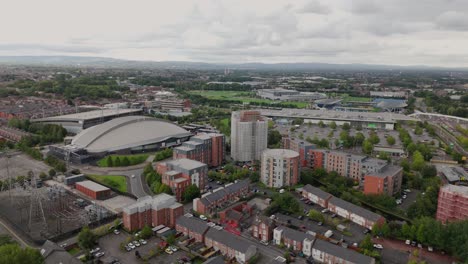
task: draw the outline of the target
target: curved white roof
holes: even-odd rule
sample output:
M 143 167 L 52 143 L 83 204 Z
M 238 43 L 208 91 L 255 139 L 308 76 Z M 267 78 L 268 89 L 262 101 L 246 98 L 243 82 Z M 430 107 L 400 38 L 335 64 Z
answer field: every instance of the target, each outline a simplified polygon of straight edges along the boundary
M 81 132 L 72 140 L 72 144 L 85 149 L 90 153 L 114 151 L 165 141 L 170 138 L 183 138 L 191 135 L 191 133 L 176 125 L 165 121 L 154 118 L 141 116 L 127 116 L 125 117 L 117 118 L 102 124 L 91 127 Z

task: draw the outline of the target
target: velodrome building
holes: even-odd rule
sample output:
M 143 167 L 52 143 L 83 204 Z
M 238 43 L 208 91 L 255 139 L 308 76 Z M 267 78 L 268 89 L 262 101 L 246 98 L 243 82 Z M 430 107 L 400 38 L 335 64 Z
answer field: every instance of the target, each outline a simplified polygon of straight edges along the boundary
M 72 162 L 81 163 L 110 154 L 126 154 L 148 152 L 179 145 L 183 142 L 188 140 L 192 134 L 186 130 L 170 122 L 156 118 L 141 116 L 127 116 L 116 118 L 104 123 L 85 129 L 74 137 L 70 144 L 62 147 L 50 147 L 51 154 L 64 159 L 68 156 Z

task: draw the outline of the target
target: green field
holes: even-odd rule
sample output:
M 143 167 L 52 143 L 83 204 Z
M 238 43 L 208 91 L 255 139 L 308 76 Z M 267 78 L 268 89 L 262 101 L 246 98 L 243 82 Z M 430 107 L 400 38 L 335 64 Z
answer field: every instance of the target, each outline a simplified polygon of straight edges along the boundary
M 339 96 L 342 100 L 343 98 L 343 102 L 353 102 L 351 101 L 358 102 L 371 102 L 372 100 L 371 98 L 367 97 L 356 97 L 350 96 L 347 94 L 342 94 Z
M 112 155 L 103 158 L 96 163 L 100 167 L 119 167 L 135 165 L 140 164 L 146 161 L 149 156 L 149 154 L 137 154 L 133 155 Z M 109 161 L 109 157 L 112 159 L 112 163 L 110 166 Z M 125 158 L 128 159 L 128 163 L 124 161 Z M 119 159 L 119 161 L 117 161 L 117 156 Z
M 195 91 L 190 91 L 191 94 L 195 94 L 200 95 L 209 99 L 222 100 L 230 101 L 237 100 L 241 101 L 245 103 L 252 103 L 250 102 L 259 103 L 266 103 L 282 104 L 282 102 L 266 99 L 255 98 L 254 93 L 250 92 L 238 91 L 224 91 L 206 90 L 202 91 L 198 90 L 193 90 Z M 292 105 L 294 105 L 298 108 L 304 108 L 309 104 L 305 102 L 284 102 L 284 104 Z
M 125 176 L 113 175 L 95 175 L 91 174 L 86 176 L 92 179 L 92 180 L 107 186 L 110 187 L 114 188 L 122 192 L 127 192 L 127 183 L 126 178 Z

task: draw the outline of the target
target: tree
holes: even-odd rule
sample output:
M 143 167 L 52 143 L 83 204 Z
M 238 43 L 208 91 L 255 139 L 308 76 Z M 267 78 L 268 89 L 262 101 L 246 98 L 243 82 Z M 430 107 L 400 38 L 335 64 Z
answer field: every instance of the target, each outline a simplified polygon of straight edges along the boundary
M 323 121 L 319 121 L 318 126 L 322 128 L 325 127 L 326 127 L 326 126 Z
M 274 202 L 272 203 L 285 212 L 296 213 L 301 211 L 301 206 L 298 201 L 298 200 L 293 197 L 290 193 L 286 193 L 282 194 L 278 194 L 273 197 Z
M 41 172 L 39 176 L 40 179 L 44 181 L 45 180 L 46 180 L 48 176 L 47 175 L 45 172 Z
M 110 156 L 107 156 L 106 161 L 108 167 L 112 167 L 114 166 L 113 161 L 113 160 L 112 156 L 108 155 Z
M 300 118 L 295 118 L 292 123 L 294 125 L 302 125 L 304 123 L 304 119 Z
M 249 178 L 252 183 L 258 182 L 260 178 L 260 176 L 258 172 L 256 171 L 254 171 L 250 173 Z
M 123 165 L 121 165 L 121 160 L 119 156 L 116 156 L 114 161 L 114 165 L 115 167 L 119 167 Z
M 128 157 L 126 156 L 124 156 L 122 160 L 122 164 L 121 162 L 122 166 L 123 166 L 125 167 L 130 165 L 130 161 Z
M 416 151 L 413 153 L 412 160 L 412 169 L 418 171 L 422 170 L 423 166 L 424 168 L 425 163 L 423 155 L 418 151 Z
M 171 245 L 173 245 L 175 242 L 175 238 L 174 234 L 172 234 L 168 236 L 166 240 L 167 243 Z
M 145 175 L 146 175 L 151 172 L 154 172 L 154 169 L 151 163 L 148 163 L 145 167 L 143 173 Z
M 331 129 L 332 128 L 334 131 L 337 127 L 337 126 L 335 122 L 336 121 L 332 121 L 329 125 Z
M 17 242 L 11 238 L 11 236 L 3 234 L 1 234 L 0 237 L 0 246 L 2 246 L 6 244 L 14 244 Z
M 396 141 L 394 137 L 390 136 L 388 136 L 387 139 L 386 138 L 388 144 L 392 146 L 393 145 L 397 142 Z
M 281 135 L 279 131 L 275 130 L 269 130 L 268 133 L 268 146 L 271 147 L 279 147 L 279 144 L 281 141 L 282 136 Z
M 31 248 L 27 247 L 22 249 L 18 244 L 6 244 L 0 247 L 0 263 L 5 264 L 13 263 L 18 264 L 40 264 L 44 263 L 44 259 L 38 250 Z
M 365 137 L 363 133 L 359 132 L 357 133 L 356 134 L 354 138 L 355 139 L 355 143 L 357 146 L 361 146 L 363 143 L 365 139 Z
M 362 145 L 362 149 L 364 153 L 369 155 L 370 154 L 372 153 L 373 149 L 373 145 L 370 141 L 366 139 L 366 141 L 365 139 Z
M 421 176 L 422 174 L 423 178 L 429 178 L 437 176 L 437 170 L 435 166 L 433 165 L 424 165 L 421 171 Z
M 364 239 L 362 240 L 360 244 L 360 248 L 371 251 L 373 250 L 373 244 L 371 238 L 371 236 L 370 235 L 366 235 Z
M 342 129 L 347 131 L 350 130 L 351 127 L 349 123 L 345 123 L 342 125 Z
M 142 229 L 140 235 L 141 238 L 146 239 L 151 237 L 153 233 L 152 229 L 147 225 L 145 225 Z
M 311 209 L 308 214 L 308 217 L 312 220 L 319 222 L 324 222 L 324 217 L 319 211 L 312 209 Z
M 183 193 L 183 198 L 184 202 L 188 202 L 193 200 L 194 199 L 199 197 L 200 195 L 200 189 L 194 184 L 192 184 L 185 189 Z
M 94 233 L 90 230 L 88 226 L 84 226 L 78 235 L 78 244 L 80 248 L 88 252 L 89 252 L 89 250 L 93 248 L 96 242 L 96 238 L 97 239 Z

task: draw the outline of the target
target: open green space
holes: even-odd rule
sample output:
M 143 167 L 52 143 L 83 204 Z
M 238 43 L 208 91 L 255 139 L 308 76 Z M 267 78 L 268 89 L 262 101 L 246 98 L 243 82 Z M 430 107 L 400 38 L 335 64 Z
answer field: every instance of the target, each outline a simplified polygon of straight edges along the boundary
M 371 102 L 372 100 L 371 98 L 367 97 L 358 97 L 350 96 L 347 94 L 340 94 L 339 96 L 342 100 L 343 98 L 343 102 Z
M 239 91 L 228 91 L 206 90 L 194 90 L 189 93 L 199 95 L 209 99 L 232 101 L 238 100 L 247 103 L 265 103 L 282 104 L 282 102 L 267 99 L 255 98 L 255 93 L 251 92 Z M 294 105 L 298 108 L 304 108 L 309 104 L 305 102 L 285 102 L 283 104 Z
M 149 155 L 150 154 L 136 154 L 132 155 L 111 155 L 103 158 L 96 163 L 100 167 L 121 167 L 135 165 L 140 164 L 146 161 Z
M 89 174 L 88 177 L 97 182 L 107 186 L 110 187 L 114 188 L 122 192 L 127 192 L 127 183 L 126 178 L 125 176 L 113 175 L 97 175 Z

